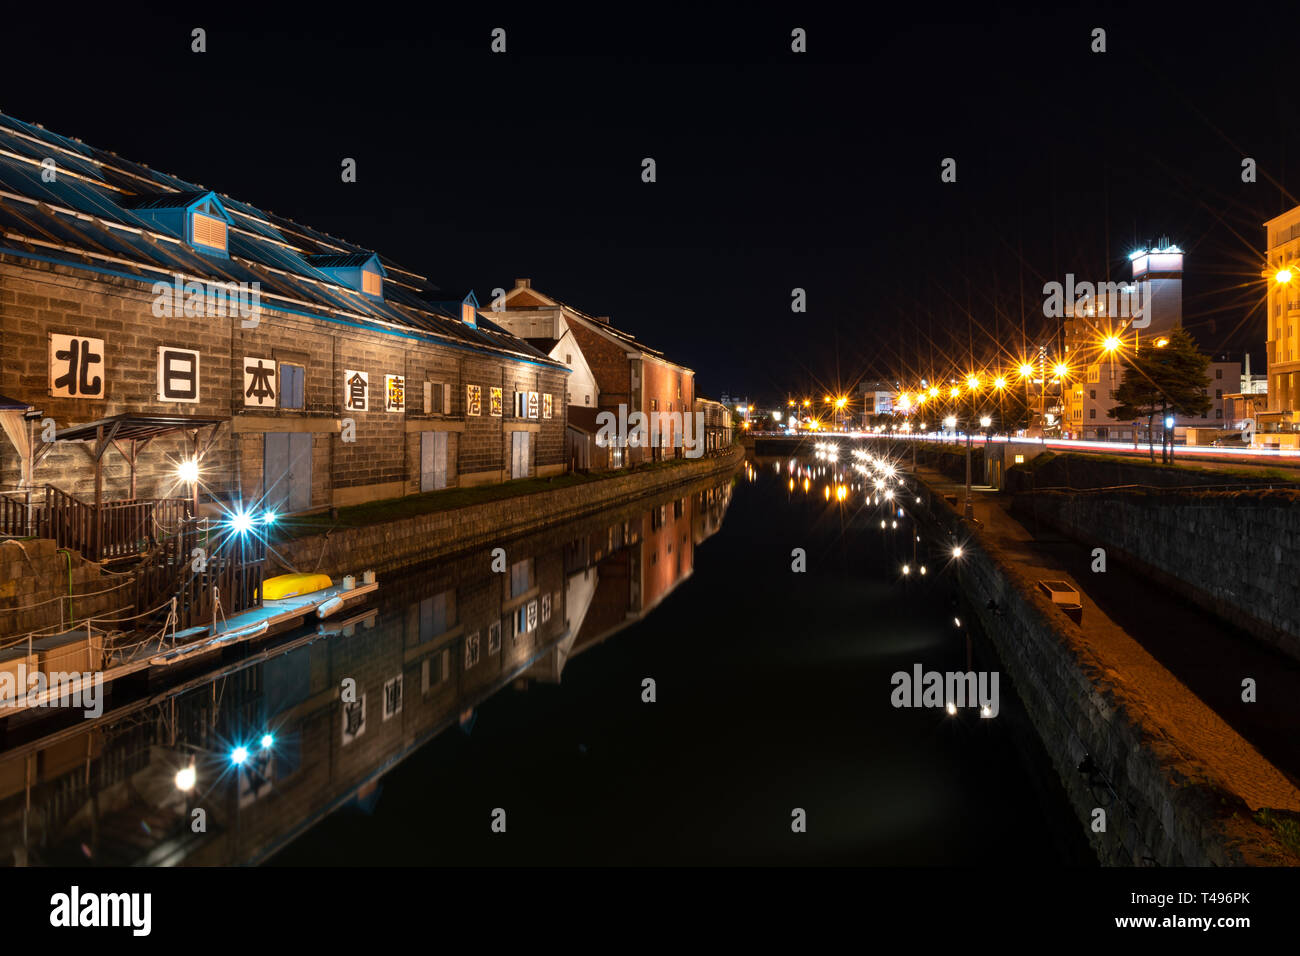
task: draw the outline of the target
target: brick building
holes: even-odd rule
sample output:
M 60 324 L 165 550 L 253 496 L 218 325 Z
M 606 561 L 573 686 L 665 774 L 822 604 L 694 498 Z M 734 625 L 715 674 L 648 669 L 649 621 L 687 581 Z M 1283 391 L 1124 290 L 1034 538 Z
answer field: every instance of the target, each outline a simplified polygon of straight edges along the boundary
M 0 485 L 53 484 L 71 493 L 88 493 L 94 480 L 84 443 L 57 439 L 77 425 L 142 416 L 191 417 L 215 422 L 202 440 L 189 428 L 138 444 L 100 440 L 105 498 L 186 496 L 177 468 L 201 450 L 200 487 L 215 499 L 293 512 L 359 503 L 448 487 L 563 473 L 568 368 L 483 317 L 472 294 L 451 303 L 427 279 L 373 252 L 210 190 L 0 114 L 0 393 L 39 411 L 26 443 L 10 441 L 0 446 Z
M 612 412 L 656 412 L 685 414 L 695 412 L 694 372 L 667 359 L 664 354 L 642 343 L 628 333 L 613 326 L 608 317 L 591 316 L 533 288 L 530 279 L 517 279 L 512 289 L 481 314 L 504 329 L 524 339 L 573 371 L 569 394 L 570 405 Z M 682 457 L 681 436 L 665 434 L 660 447 L 612 448 L 601 466 L 618 467 L 666 457 Z M 571 450 L 571 461 L 579 454 Z M 589 452 L 588 459 L 599 457 Z M 593 435 L 587 441 L 594 444 Z

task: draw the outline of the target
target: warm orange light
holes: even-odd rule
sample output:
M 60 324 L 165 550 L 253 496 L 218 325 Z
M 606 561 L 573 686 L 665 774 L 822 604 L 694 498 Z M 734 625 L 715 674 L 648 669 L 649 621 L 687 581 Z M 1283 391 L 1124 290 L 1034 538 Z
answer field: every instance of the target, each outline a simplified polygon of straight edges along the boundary
M 1290 269 L 1284 268 L 1279 270 L 1275 274 L 1275 279 L 1278 283 L 1283 284 L 1289 283 L 1292 278 L 1292 273 Z
M 980 389 L 980 381 L 978 377 L 973 375 L 967 378 L 967 386 L 969 390 L 974 391 Z
M 1113 352 L 1119 348 L 1121 344 L 1119 337 L 1111 336 L 1106 338 L 1103 344 L 1104 351 Z
M 847 403 L 847 398 L 842 396 L 837 399 L 835 403 L 837 408 L 844 408 Z
M 1054 367 L 1054 372 L 1057 377 L 1063 377 L 1067 376 L 1069 371 L 1068 366 L 1064 363 L 1059 363 Z
M 953 386 L 950 390 L 950 397 L 955 399 L 960 396 L 960 390 L 957 386 Z
M 803 406 L 805 407 L 809 407 L 810 405 L 810 400 L 806 398 L 803 402 Z
M 1029 378 L 1034 374 L 1034 370 L 1032 366 L 1026 363 L 1020 366 L 1019 373 L 1021 378 Z
M 939 397 L 939 391 L 938 387 L 932 386 L 929 391 L 930 397 Z
M 1000 390 L 1006 387 L 1006 381 L 1005 377 L 999 376 L 994 381 L 994 387 Z
M 1160 347 L 1161 348 L 1166 347 L 1169 343 L 1169 339 L 1165 337 L 1160 337 L 1162 338 L 1157 339 L 1155 343 L 1156 347 Z

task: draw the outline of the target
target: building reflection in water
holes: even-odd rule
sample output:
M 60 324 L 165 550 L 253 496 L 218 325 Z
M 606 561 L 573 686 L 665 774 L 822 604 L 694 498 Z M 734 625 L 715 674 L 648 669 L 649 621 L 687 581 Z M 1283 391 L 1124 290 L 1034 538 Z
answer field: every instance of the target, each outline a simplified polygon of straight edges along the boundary
M 695 548 L 719 529 L 731 497 L 731 481 L 698 483 L 664 496 L 505 543 L 506 571 L 494 573 L 489 549 L 384 576 L 378 607 L 285 636 L 238 659 L 207 659 L 162 687 L 118 688 L 103 717 L 93 721 L 48 712 L 33 722 L 9 721 L 0 752 L 0 851 L 12 865 L 252 864 L 266 859 L 333 811 L 353 801 L 368 801 L 387 771 L 451 726 L 471 727 L 477 707 L 502 688 L 531 681 L 560 682 L 568 661 L 647 615 L 693 572 Z

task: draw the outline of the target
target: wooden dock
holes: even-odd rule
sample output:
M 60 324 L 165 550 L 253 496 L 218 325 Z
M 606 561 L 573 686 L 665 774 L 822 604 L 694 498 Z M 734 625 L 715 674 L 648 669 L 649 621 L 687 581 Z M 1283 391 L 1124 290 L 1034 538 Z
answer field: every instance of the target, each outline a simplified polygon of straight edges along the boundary
M 317 634 L 331 633 L 333 629 L 324 620 L 378 591 L 378 582 L 356 586 L 349 590 L 337 585 L 319 591 L 277 600 L 266 600 L 258 607 L 239 612 L 213 626 L 197 627 L 151 638 L 115 661 L 112 649 L 105 648 L 103 667 L 48 688 L 37 695 L 25 695 L 15 701 L 0 701 L 0 720 L 37 708 L 59 706 L 59 700 L 85 700 L 84 690 L 100 690 L 114 681 L 142 671 L 162 671 L 238 644 L 253 641 L 288 629 L 314 617 L 321 621 Z M 340 629 L 350 621 L 346 619 L 339 624 Z

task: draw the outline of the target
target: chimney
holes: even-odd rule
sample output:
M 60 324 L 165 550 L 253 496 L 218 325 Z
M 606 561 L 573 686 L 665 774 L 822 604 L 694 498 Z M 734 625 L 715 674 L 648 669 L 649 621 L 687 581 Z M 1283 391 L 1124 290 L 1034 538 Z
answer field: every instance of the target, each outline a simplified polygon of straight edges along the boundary
M 515 289 L 527 289 L 531 288 L 531 278 L 516 278 L 515 283 Z
M 599 322 L 606 325 L 610 325 L 610 320 L 609 316 L 593 316 L 594 319 Z

